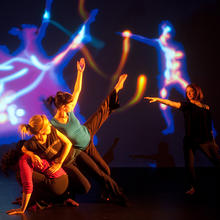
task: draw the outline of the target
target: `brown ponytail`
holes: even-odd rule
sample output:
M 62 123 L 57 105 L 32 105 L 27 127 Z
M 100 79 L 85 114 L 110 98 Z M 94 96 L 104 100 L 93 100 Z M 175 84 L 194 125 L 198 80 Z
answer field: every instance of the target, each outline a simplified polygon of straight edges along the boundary
M 58 109 L 62 106 L 67 104 L 73 101 L 73 97 L 72 94 L 71 94 L 67 92 L 58 91 L 56 94 L 55 98 L 54 99 L 54 103 L 57 109 Z

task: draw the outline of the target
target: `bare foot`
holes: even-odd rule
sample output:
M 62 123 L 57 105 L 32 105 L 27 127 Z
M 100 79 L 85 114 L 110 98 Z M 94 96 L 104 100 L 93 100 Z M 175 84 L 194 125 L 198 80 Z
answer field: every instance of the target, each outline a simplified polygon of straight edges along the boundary
M 195 193 L 195 189 L 196 188 L 192 187 L 185 193 L 188 195 L 193 195 Z
M 83 58 L 81 58 L 80 61 L 77 61 L 77 69 L 79 72 L 83 72 L 85 68 L 85 59 Z
M 122 76 L 121 74 L 117 83 L 114 88 L 115 88 L 117 94 L 118 92 L 119 91 L 123 88 L 124 84 L 125 81 L 128 75 L 126 74 L 122 74 Z

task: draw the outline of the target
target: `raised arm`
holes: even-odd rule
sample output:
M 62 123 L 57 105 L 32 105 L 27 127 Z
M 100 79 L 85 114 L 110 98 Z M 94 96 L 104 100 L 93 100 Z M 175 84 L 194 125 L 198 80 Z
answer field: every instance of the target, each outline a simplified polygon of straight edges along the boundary
M 72 109 L 73 107 L 72 111 L 74 109 L 77 103 L 80 92 L 81 92 L 82 84 L 83 73 L 85 68 L 85 59 L 83 58 L 81 58 L 80 61 L 77 61 L 77 78 L 75 83 L 74 90 L 72 94 L 73 98 L 73 102 Z
M 176 102 L 166 99 L 164 99 L 156 97 L 145 97 L 143 98 L 149 100 L 150 103 L 156 102 L 160 102 L 159 103 L 167 105 L 172 107 L 175 108 L 179 109 L 181 107 L 181 103 L 180 102 Z

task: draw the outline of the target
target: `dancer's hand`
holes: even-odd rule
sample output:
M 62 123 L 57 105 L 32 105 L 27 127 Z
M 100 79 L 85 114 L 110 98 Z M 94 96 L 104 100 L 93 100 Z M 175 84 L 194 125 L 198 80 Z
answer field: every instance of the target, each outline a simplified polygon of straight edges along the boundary
M 5 212 L 9 215 L 23 214 L 24 212 L 25 211 L 21 210 L 21 208 L 17 208 L 19 209 L 12 209 Z
M 83 72 L 85 68 L 85 59 L 83 58 L 81 58 L 80 61 L 77 61 L 77 68 L 78 72 Z
M 149 103 L 157 102 L 159 100 L 157 98 L 153 97 L 145 97 L 143 98 L 149 100 Z
M 62 166 L 62 164 L 60 163 L 55 163 L 49 168 L 49 172 L 52 174 L 58 171 Z
M 33 154 L 33 156 L 31 156 L 32 161 L 36 167 L 43 168 L 43 163 L 41 159 L 38 155 Z

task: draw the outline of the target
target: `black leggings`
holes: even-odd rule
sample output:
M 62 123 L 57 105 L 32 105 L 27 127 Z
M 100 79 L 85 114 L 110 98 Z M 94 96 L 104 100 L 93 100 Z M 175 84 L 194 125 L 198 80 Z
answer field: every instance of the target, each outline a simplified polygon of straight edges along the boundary
M 70 182 L 70 186 L 69 188 L 74 190 L 78 189 L 77 190 L 78 193 L 80 191 L 84 193 L 88 192 L 91 186 L 88 180 L 85 175 L 88 175 L 93 178 L 99 182 L 106 192 L 106 193 L 117 197 L 121 195 L 120 189 L 119 188 L 116 182 L 108 175 L 103 171 L 100 168 L 95 162 L 89 155 L 82 151 L 76 156 L 75 161 L 68 165 L 64 165 L 63 167 L 68 174 Z
M 67 164 L 63 166 L 63 168 L 66 172 L 68 174 L 69 180 L 69 189 L 68 189 L 72 196 L 76 195 L 75 194 L 75 193 L 84 194 L 88 193 L 91 187 L 91 186 L 88 180 L 81 172 L 75 164 Z
M 48 178 L 44 175 L 40 173 L 34 171 L 32 176 L 33 182 L 33 192 L 32 192 L 30 204 L 33 204 L 33 202 L 43 200 L 47 202 L 62 201 L 66 198 L 66 194 L 65 194 L 68 187 L 68 183 L 69 183 L 67 175 L 63 175 L 57 178 Z
M 117 109 L 119 106 L 119 102 L 118 95 L 114 89 L 109 96 L 104 100 L 98 108 L 96 112 L 86 121 L 84 125 L 86 126 L 90 133 L 91 137 L 91 139 L 89 145 L 87 146 L 85 151 L 95 162 L 107 175 L 110 175 L 110 168 L 101 156 L 95 146 L 93 142 L 93 138 L 94 136 L 103 124 L 108 118 L 113 110 Z
M 185 142 L 184 145 L 184 153 L 185 165 L 189 182 L 191 186 L 196 187 L 197 183 L 196 182 L 196 178 L 194 166 L 194 162 L 195 152 L 198 150 L 202 151 L 205 154 L 215 167 L 220 168 L 220 161 L 219 148 L 217 144 L 216 144 L 212 141 L 202 144 L 198 144 L 191 142 Z

